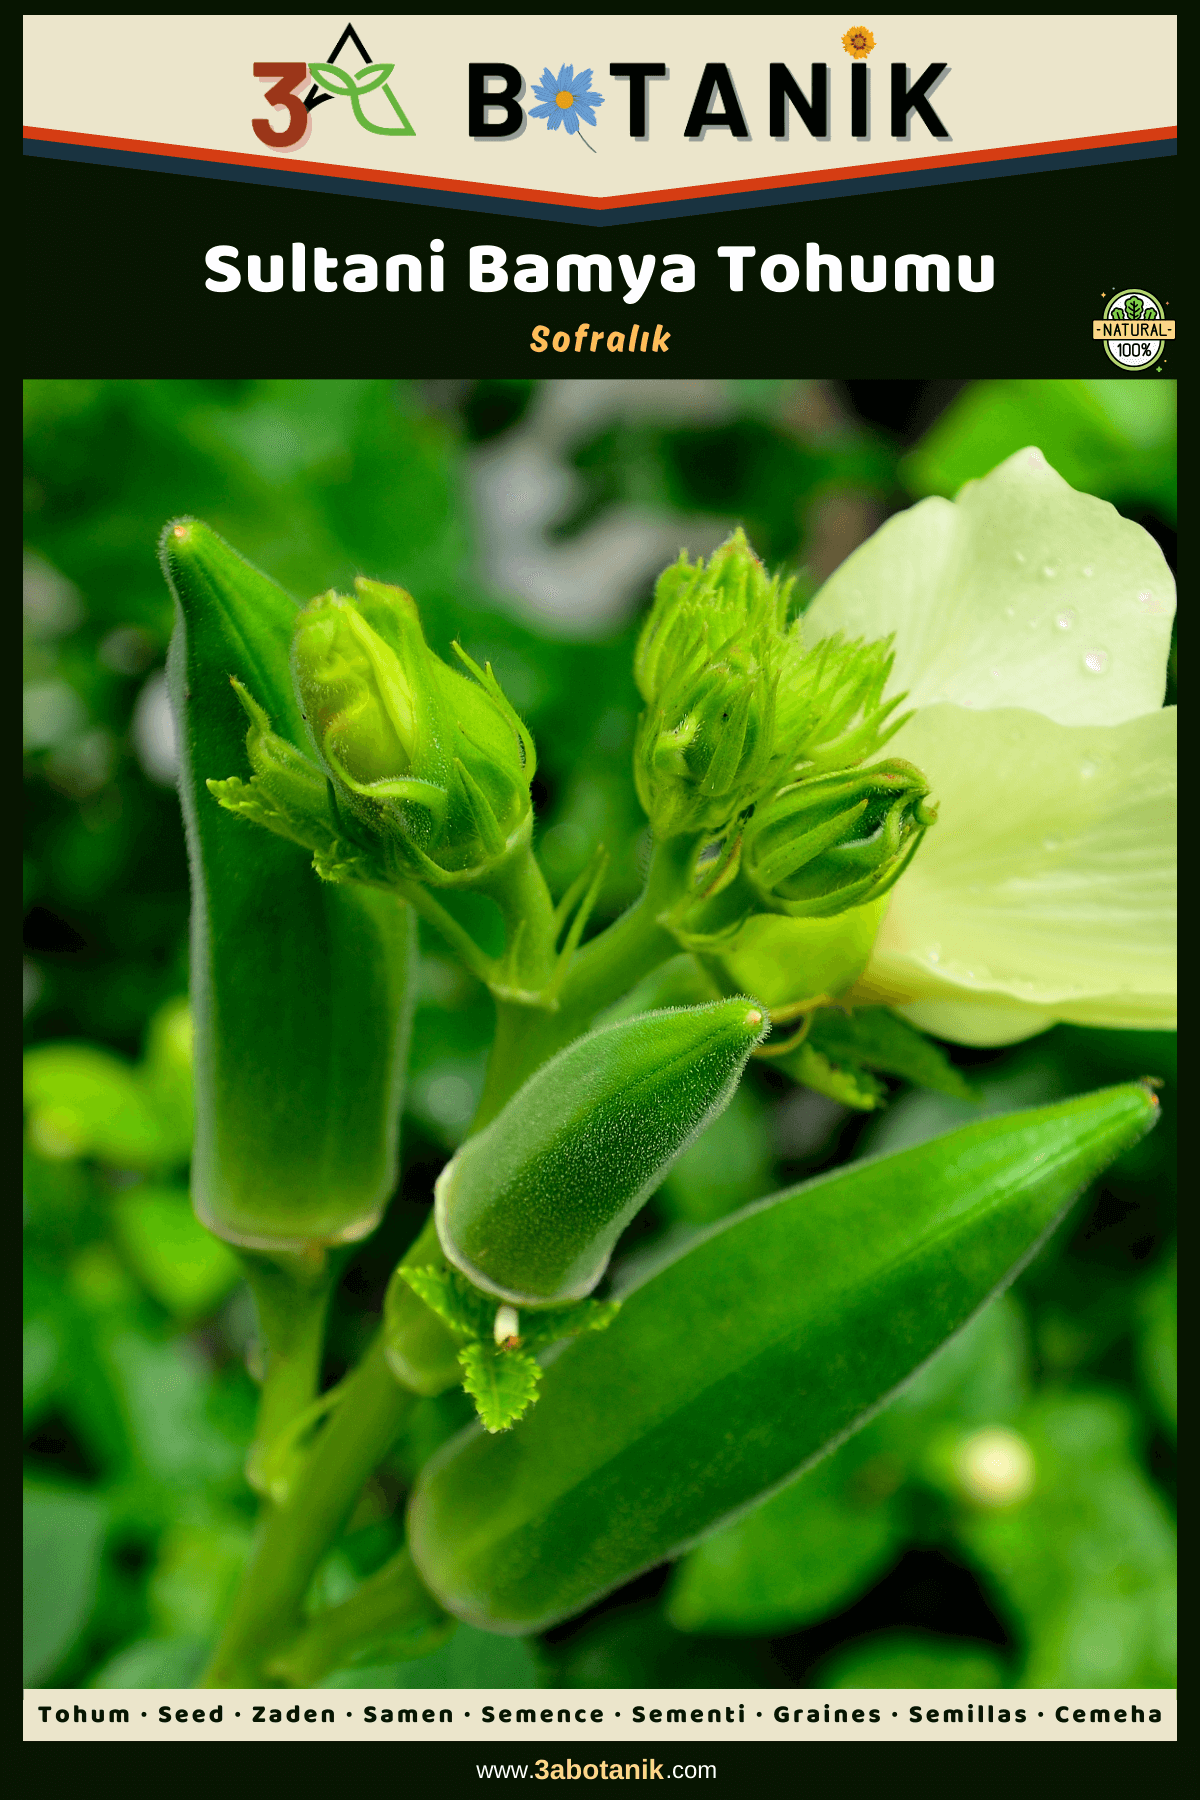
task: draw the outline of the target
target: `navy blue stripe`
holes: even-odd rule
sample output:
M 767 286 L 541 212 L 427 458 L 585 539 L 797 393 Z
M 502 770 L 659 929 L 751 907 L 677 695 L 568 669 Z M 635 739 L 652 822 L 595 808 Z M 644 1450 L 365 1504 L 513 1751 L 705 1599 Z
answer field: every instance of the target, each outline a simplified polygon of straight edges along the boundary
M 264 168 L 33 139 L 24 140 L 25 154 L 55 159 L 332 194 L 373 198 L 438 208 L 586 226 L 622 225 L 885 192 L 1173 156 L 1176 152 L 1175 138 L 946 167 L 922 169 L 740 193 L 651 202 L 599 212 L 569 205 L 469 194 L 307 173 L 286 165 Z

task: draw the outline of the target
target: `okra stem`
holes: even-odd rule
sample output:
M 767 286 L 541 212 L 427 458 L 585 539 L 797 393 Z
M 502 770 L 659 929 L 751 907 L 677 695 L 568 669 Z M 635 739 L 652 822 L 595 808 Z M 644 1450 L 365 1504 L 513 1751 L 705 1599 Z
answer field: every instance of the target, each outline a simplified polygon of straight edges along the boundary
M 255 1438 L 247 1457 L 247 1478 L 257 1493 L 273 1499 L 272 1487 L 283 1478 L 283 1469 L 271 1469 L 271 1453 L 297 1419 L 311 1406 L 318 1393 L 326 1314 L 336 1274 L 335 1259 L 324 1246 L 313 1246 L 309 1253 L 285 1253 L 272 1256 L 243 1253 L 242 1260 L 257 1309 L 263 1372 Z
M 398 1383 L 386 1363 L 381 1336 L 377 1337 L 362 1361 L 346 1380 L 344 1396 L 324 1427 L 283 1502 L 269 1514 L 219 1645 L 200 1685 L 209 1687 L 262 1685 L 272 1654 L 300 1629 L 304 1598 L 322 1557 L 348 1519 L 361 1490 L 397 1436 L 417 1397 Z
M 529 1076 L 552 1055 L 586 1030 L 597 1013 L 618 999 L 647 974 L 678 951 L 678 945 L 662 920 L 684 894 L 695 841 L 682 837 L 655 845 L 643 893 L 625 913 L 578 951 L 565 977 L 557 1008 L 554 1012 L 497 1000 L 497 1025 L 481 1102 L 471 1130 L 477 1131 L 490 1121 Z

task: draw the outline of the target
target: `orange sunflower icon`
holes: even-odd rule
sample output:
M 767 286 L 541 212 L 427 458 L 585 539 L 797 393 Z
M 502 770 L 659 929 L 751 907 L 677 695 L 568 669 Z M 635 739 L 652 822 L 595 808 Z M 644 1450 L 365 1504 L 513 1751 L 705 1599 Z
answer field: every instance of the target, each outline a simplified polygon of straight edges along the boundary
M 856 59 L 865 59 L 875 47 L 875 40 L 871 31 L 863 27 L 853 27 L 843 36 L 841 41 L 846 52 Z

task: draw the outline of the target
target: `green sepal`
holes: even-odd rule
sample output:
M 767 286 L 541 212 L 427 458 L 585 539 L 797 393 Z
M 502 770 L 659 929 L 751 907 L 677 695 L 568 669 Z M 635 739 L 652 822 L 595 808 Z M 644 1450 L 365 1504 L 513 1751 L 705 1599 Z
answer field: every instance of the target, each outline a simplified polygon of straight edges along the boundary
M 292 810 L 272 795 L 259 777 L 253 775 L 248 783 L 236 777 L 219 780 L 208 779 L 205 784 L 209 792 L 225 810 L 311 851 L 320 853 L 327 859 L 335 859 L 342 844 L 331 830 L 322 834 L 319 825 L 308 816 Z
M 888 1009 L 875 1007 L 848 1012 L 834 1007 L 820 1007 L 813 1013 L 803 1039 L 794 1050 L 772 1059 L 774 1066 L 800 1084 L 857 1110 L 872 1111 L 885 1102 L 888 1089 L 871 1071 L 896 1076 L 920 1086 L 961 1099 L 977 1099 L 973 1089 L 938 1045 Z
M 814 1018 L 807 1042 L 833 1062 L 848 1064 L 894 1076 L 918 1086 L 959 1099 L 974 1100 L 979 1096 L 952 1062 L 944 1049 L 915 1027 L 885 1007 L 867 1007 L 847 1012 L 834 1008 L 821 1008 Z
M 506 1429 L 526 1412 L 535 1399 L 542 1371 L 531 1353 L 586 1331 L 606 1329 L 617 1313 L 620 1303 L 588 1300 L 570 1305 L 528 1309 L 521 1314 L 517 1341 L 498 1345 L 493 1334 L 498 1307 L 494 1296 L 485 1295 L 456 1270 L 442 1267 L 402 1265 L 397 1274 L 446 1326 L 461 1346 L 456 1357 L 464 1372 L 463 1386 L 475 1401 L 480 1418 L 490 1432 Z
M 836 1063 L 807 1038 L 794 1051 L 773 1061 L 773 1066 L 780 1069 L 796 1082 L 841 1104 L 860 1111 L 871 1111 L 879 1107 L 886 1098 L 887 1088 L 863 1067 L 848 1063 Z
M 405 1282 L 461 1341 L 481 1340 L 491 1335 L 497 1308 L 495 1298 L 484 1294 L 470 1283 L 457 1271 L 441 1266 L 402 1266 L 399 1272 Z
M 492 1434 L 508 1429 L 525 1414 L 536 1399 L 542 1371 L 535 1359 L 522 1349 L 510 1349 L 477 1341 L 465 1346 L 458 1355 L 464 1371 L 463 1387 L 475 1402 L 478 1415 L 485 1429 Z

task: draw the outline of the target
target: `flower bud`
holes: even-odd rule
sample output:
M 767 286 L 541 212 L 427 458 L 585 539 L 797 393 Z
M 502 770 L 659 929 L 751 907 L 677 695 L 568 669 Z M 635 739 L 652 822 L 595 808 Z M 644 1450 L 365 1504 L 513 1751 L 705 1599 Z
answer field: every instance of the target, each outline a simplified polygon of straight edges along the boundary
M 718 662 L 706 664 L 696 674 L 684 673 L 667 685 L 655 706 L 642 716 L 635 751 L 635 778 L 640 799 L 659 841 L 685 833 L 717 832 L 753 802 L 762 789 L 781 772 L 784 760 L 775 744 L 775 694 L 777 679 L 764 644 L 744 646 L 730 643 Z
M 651 706 L 672 682 L 698 674 L 705 665 L 719 658 L 726 646 L 755 637 L 768 640 L 784 636 L 793 582 L 769 577 L 739 528 L 715 551 L 706 566 L 702 558 L 691 565 L 684 554 L 658 578 L 653 605 L 640 634 L 634 662 L 635 677 L 643 699 Z
M 740 997 L 708 1005 L 655 1012 L 600 1029 L 573 1043 L 538 1070 L 485 1129 L 466 1143 L 442 1173 L 436 1187 L 436 1221 L 447 1259 L 480 1288 L 519 1306 L 579 1299 L 597 1285 L 621 1232 L 665 1176 L 675 1159 L 730 1099 L 751 1052 L 769 1028 L 765 1013 L 753 1001 Z
M 787 764 L 786 750 L 776 743 L 775 705 L 779 666 L 788 640 L 787 611 L 792 583 L 769 577 L 739 528 L 708 560 L 689 564 L 684 555 L 661 575 L 635 656 L 635 676 L 648 708 L 640 723 L 635 756 L 635 776 L 640 800 L 660 841 L 685 833 L 718 831 L 750 804 Z
M 789 760 L 798 774 L 811 775 L 853 766 L 875 754 L 912 715 L 893 716 L 905 697 L 901 694 L 885 702 L 883 696 L 894 662 L 890 638 L 871 642 L 845 639 L 837 633 L 819 642 L 811 651 L 804 651 L 797 630 L 788 644 L 781 673 L 777 707 L 779 736 L 789 747 Z
M 249 785 L 238 778 L 206 779 L 207 789 L 226 810 L 238 814 L 295 843 L 314 850 L 328 850 L 336 845 L 335 821 L 328 794 L 328 783 L 322 771 L 297 749 L 273 730 L 267 713 L 234 675 L 229 680 L 250 723 L 245 739 L 248 760 L 253 772 Z
M 769 1009 L 790 1011 L 807 1000 L 838 997 L 850 989 L 866 967 L 889 902 L 886 896 L 828 918 L 797 918 L 759 912 L 747 918 L 719 957 L 728 983 L 763 996 Z
M 865 769 L 808 777 L 783 788 L 757 808 L 745 828 L 741 853 L 743 878 L 761 909 L 799 918 L 826 918 L 884 895 L 904 871 L 937 813 L 924 778 L 914 766 L 896 759 Z
M 359 578 L 354 600 L 331 592 L 313 601 L 299 616 L 292 647 L 293 681 L 314 747 L 348 813 L 393 857 L 399 869 L 437 884 L 467 879 L 501 859 L 530 815 L 529 784 L 535 769 L 532 740 L 502 693 L 489 667 L 482 672 L 459 650 L 475 681 L 444 664 L 426 645 L 414 601 L 404 590 Z

